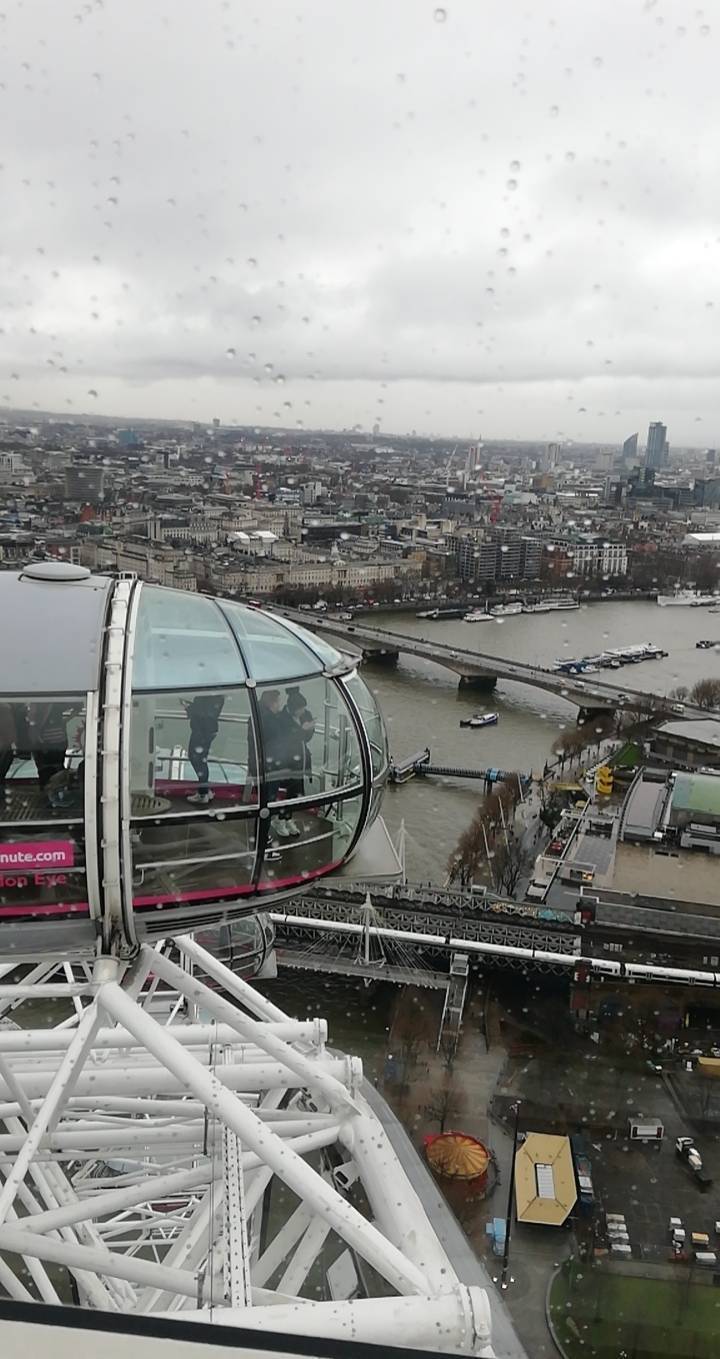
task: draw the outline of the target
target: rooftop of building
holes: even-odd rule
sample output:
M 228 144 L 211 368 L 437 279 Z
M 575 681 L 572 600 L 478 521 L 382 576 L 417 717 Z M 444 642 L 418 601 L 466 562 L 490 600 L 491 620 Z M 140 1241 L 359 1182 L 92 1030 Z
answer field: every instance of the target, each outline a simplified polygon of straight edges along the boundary
M 690 742 L 694 742 L 720 749 L 720 723 L 715 719 L 700 719 L 665 722 L 656 728 L 659 734 Z
M 567 1136 L 530 1132 L 518 1149 L 515 1164 L 515 1188 L 517 1217 L 520 1222 L 559 1226 L 563 1224 L 574 1206 L 577 1198 L 577 1193 L 570 1140 Z
M 672 798 L 672 812 L 688 812 L 720 818 L 720 776 L 708 773 L 689 773 L 679 772 L 674 775 Z
M 689 901 L 702 906 L 718 907 L 718 859 L 693 849 L 673 848 L 672 852 L 659 843 L 652 842 L 648 844 L 618 843 L 616 851 L 612 888 L 618 892 L 680 903 Z

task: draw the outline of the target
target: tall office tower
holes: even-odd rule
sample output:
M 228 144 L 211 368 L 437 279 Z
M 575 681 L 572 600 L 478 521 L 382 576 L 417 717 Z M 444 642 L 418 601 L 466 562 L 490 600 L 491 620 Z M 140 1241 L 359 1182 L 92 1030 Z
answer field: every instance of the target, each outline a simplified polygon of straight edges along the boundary
M 664 464 L 667 437 L 667 427 L 659 421 L 649 423 L 645 460 L 645 467 L 653 469 L 660 469 Z
M 636 432 L 624 439 L 622 447 L 622 460 L 625 464 L 636 465 L 637 461 L 638 443 L 638 433 Z

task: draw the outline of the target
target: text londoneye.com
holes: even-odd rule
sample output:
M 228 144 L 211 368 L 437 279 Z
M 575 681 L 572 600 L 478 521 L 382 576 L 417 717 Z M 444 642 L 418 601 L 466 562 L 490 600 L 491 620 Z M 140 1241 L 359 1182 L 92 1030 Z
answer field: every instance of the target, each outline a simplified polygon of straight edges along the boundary
M 41 869 L 46 867 L 59 868 L 71 868 L 74 863 L 74 846 L 72 842 L 62 841 L 37 841 L 22 843 L 18 842 L 4 847 L 0 846 L 0 869 Z

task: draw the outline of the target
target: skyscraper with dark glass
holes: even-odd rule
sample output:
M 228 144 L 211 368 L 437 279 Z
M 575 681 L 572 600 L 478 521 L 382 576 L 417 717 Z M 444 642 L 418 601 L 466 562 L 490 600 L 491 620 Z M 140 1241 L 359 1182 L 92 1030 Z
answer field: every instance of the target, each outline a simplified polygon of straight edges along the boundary
M 665 451 L 667 439 L 667 427 L 659 421 L 649 423 L 645 461 L 646 468 L 659 469 L 665 465 Z

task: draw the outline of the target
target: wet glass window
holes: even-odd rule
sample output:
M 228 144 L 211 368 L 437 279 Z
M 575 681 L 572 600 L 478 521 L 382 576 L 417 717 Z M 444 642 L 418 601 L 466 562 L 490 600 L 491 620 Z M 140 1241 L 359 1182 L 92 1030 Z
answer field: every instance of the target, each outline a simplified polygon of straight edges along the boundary
M 362 766 L 357 730 L 349 707 L 337 682 L 323 678 L 310 678 L 297 685 L 259 686 L 257 692 L 260 731 L 264 751 L 268 803 L 314 797 L 345 788 L 357 787 L 362 781 Z
M 345 686 L 350 693 L 358 708 L 370 743 L 373 778 L 378 779 L 384 776 L 387 771 L 389 757 L 386 731 L 377 702 L 370 688 L 358 675 L 354 674 L 343 681 Z
M 250 674 L 259 681 L 282 680 L 321 672 L 324 666 L 312 646 L 313 638 L 303 639 L 297 630 L 288 629 L 285 624 L 255 610 L 223 602 L 221 607 L 234 633 Z
M 362 806 L 362 798 L 355 796 L 329 800 L 312 806 L 276 808 L 271 815 L 268 842 L 261 869 L 259 888 L 282 890 L 291 885 L 308 883 L 332 867 L 337 867 L 348 852 L 357 832 Z
M 133 818 L 162 814 L 176 815 L 214 805 L 218 811 L 257 800 L 257 752 L 249 694 L 245 688 L 198 690 L 188 689 L 139 694 L 132 697 L 129 758 L 131 814 Z
M 82 820 L 84 797 L 85 698 L 48 697 L 40 699 L 3 701 L 0 705 L 0 824 L 11 826 L 29 822 L 44 822 L 52 824 Z
M 283 618 L 283 626 L 300 637 L 303 641 L 322 662 L 324 667 L 328 669 L 333 669 L 346 663 L 346 658 L 321 635 L 301 627 L 291 620 Z
M 235 682 L 244 677 L 244 667 L 231 631 L 215 601 L 193 593 L 167 590 L 145 585 L 141 592 L 135 631 L 132 682 L 134 690 L 166 689 L 181 684 L 204 687 Z
M 228 901 L 251 892 L 255 862 L 256 819 L 253 815 L 218 812 L 200 819 L 182 822 L 147 818 L 134 824 L 131 833 L 131 850 L 133 866 L 133 907 L 138 910 L 183 904 Z

